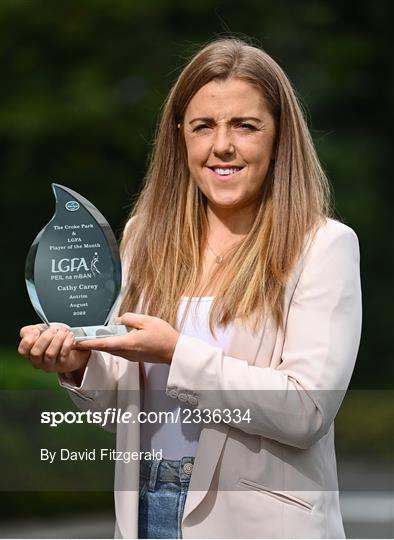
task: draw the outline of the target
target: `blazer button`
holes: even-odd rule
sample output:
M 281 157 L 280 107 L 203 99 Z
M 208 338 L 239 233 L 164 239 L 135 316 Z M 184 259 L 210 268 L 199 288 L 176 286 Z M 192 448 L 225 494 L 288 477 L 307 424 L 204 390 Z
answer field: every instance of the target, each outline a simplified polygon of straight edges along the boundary
M 182 402 L 187 402 L 188 398 L 187 394 L 183 393 L 179 393 L 178 395 L 178 399 Z
M 167 391 L 167 395 L 172 398 L 177 398 L 178 396 L 178 391 L 175 389 L 171 389 Z
M 188 400 L 188 402 L 189 404 L 194 406 L 198 404 L 198 400 L 195 396 L 189 395 Z
M 190 462 L 188 462 L 183 465 L 183 472 L 189 475 L 191 475 L 193 468 L 193 464 Z

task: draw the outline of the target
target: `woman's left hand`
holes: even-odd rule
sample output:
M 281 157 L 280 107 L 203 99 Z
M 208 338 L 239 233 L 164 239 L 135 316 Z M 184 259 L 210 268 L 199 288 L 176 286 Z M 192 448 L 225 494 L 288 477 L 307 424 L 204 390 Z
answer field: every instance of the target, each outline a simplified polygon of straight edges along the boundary
M 80 350 L 97 350 L 109 353 L 113 355 L 120 356 L 130 361 L 147 361 L 153 363 L 164 363 L 171 364 L 172 358 L 179 335 L 179 333 L 169 324 L 165 321 L 157 317 L 132 313 L 126 313 L 117 319 L 116 323 L 125 325 L 131 329 L 127 334 L 121 336 L 100 338 L 78 342 L 73 347 Z

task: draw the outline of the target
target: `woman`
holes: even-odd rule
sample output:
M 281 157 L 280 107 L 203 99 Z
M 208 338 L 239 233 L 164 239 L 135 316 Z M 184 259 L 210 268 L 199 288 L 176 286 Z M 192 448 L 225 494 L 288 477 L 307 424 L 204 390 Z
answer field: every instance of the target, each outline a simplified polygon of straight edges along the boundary
M 264 52 L 237 39 L 220 39 L 204 47 L 183 70 L 165 104 L 146 181 L 126 227 L 121 246 L 125 279 L 119 322 L 134 329 L 125 336 L 75 344 L 70 332 L 24 327 L 19 352 L 42 370 L 59 372 L 61 382 L 81 408 L 103 410 L 113 406 L 137 415 L 144 387 L 144 410 L 180 410 L 186 419 L 186 406 L 208 416 L 209 423 L 197 415 L 189 426 L 122 424 L 117 426 L 117 450 L 156 449 L 156 441 L 163 445 L 163 459 L 116 463 L 115 486 L 117 537 L 306 538 L 344 537 L 338 494 L 333 422 L 351 378 L 360 339 L 361 311 L 358 241 L 353 230 L 329 217 L 327 180 L 321 168 L 294 92 L 282 69 Z

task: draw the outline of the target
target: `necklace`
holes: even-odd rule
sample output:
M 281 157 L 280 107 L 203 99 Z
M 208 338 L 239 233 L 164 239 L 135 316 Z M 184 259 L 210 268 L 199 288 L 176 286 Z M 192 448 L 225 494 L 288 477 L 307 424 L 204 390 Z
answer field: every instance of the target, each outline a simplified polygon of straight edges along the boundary
M 209 249 L 215 257 L 215 262 L 218 264 L 222 264 L 222 263 L 224 260 L 224 256 L 220 254 L 216 253 L 210 245 L 208 241 L 207 240 L 207 245 Z M 245 241 L 245 238 L 242 238 L 242 239 L 231 246 L 224 251 L 224 254 L 236 246 L 243 242 L 244 239 Z
M 217 264 L 221 264 L 222 263 L 224 259 L 222 255 L 217 254 L 212 248 L 208 242 L 207 241 L 207 245 L 208 247 L 215 257 L 215 261 Z

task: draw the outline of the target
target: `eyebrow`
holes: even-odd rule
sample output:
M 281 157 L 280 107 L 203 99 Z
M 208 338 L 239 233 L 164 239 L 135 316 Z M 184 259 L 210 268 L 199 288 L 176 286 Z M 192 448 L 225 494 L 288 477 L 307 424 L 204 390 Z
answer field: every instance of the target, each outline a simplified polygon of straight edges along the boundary
M 251 116 L 248 116 L 244 117 L 235 117 L 231 118 L 230 123 L 237 123 L 244 122 L 250 120 L 257 122 L 261 122 L 262 120 L 256 117 Z M 199 121 L 209 123 L 214 121 L 215 120 L 211 117 L 198 117 L 189 121 L 189 125 L 197 121 Z

